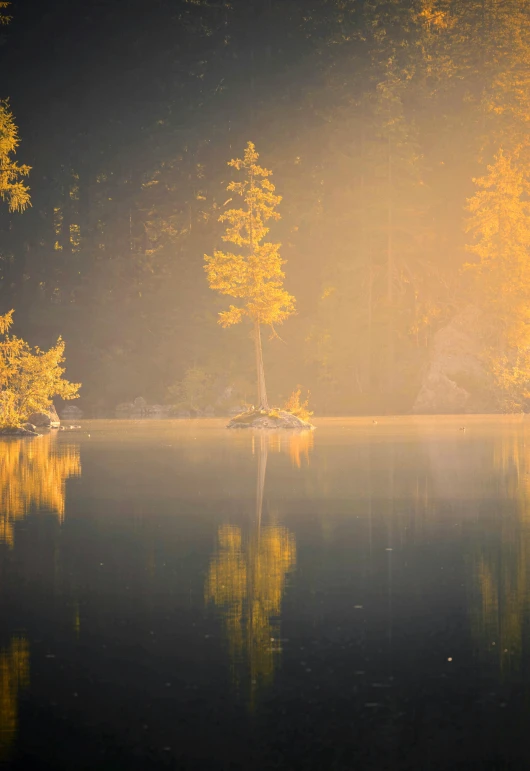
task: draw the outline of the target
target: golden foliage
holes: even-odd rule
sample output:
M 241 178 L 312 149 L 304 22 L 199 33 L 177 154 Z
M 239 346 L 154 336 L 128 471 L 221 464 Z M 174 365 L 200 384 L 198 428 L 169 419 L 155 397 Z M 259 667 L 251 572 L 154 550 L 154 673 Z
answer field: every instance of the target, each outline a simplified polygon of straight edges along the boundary
M 64 361 L 64 342 L 60 337 L 54 346 L 47 351 L 43 351 L 36 347 L 33 351 L 26 341 L 8 334 L 12 323 L 13 310 L 0 317 L 0 335 L 4 336 L 0 343 L 0 427 L 16 427 L 26 420 L 31 413 L 48 409 L 51 404 L 51 398 L 56 395 L 66 400 L 77 398 L 80 384 L 72 383 L 63 378 L 64 369 L 60 366 Z
M 226 190 L 244 199 L 244 208 L 233 208 L 225 211 L 218 220 L 227 224 L 226 232 L 222 239 L 242 249 L 243 253 L 237 254 L 215 250 L 213 256 L 205 255 L 205 268 L 210 287 L 220 293 L 244 301 L 240 306 L 231 305 L 229 310 L 220 313 L 219 323 L 225 327 L 239 323 L 246 317 L 259 324 L 274 325 L 282 322 L 294 313 L 294 298 L 283 287 L 284 274 L 282 268 L 283 262 L 279 253 L 280 245 L 262 241 L 270 230 L 266 224 L 269 220 L 279 220 L 280 216 L 276 209 L 282 198 L 275 194 L 275 186 L 268 180 L 272 172 L 258 165 L 259 156 L 252 142 L 248 142 L 243 159 L 232 159 L 228 165 L 244 173 L 241 182 L 231 181 Z
M 0 0 L 0 25 L 7 25 L 11 21 L 11 17 L 7 15 L 6 11 L 9 7 L 12 4 L 6 0 Z
M 24 211 L 30 204 L 29 188 L 22 183 L 21 179 L 29 174 L 31 168 L 26 165 L 20 165 L 11 159 L 19 144 L 18 130 L 15 123 L 7 101 L 0 101 L 0 199 L 8 201 L 9 211 Z
M 478 258 L 476 262 L 465 266 L 476 274 L 478 292 L 491 323 L 492 330 L 485 354 L 487 368 L 491 373 L 502 406 L 509 411 L 521 409 L 525 401 L 524 393 L 530 389 L 530 234 L 530 204 L 528 200 L 529 187 L 517 158 L 501 149 L 483 177 L 474 180 L 478 190 L 468 201 L 469 217 L 466 230 L 473 235 L 473 242 L 467 249 Z
M 55 435 L 49 434 L 30 442 L 25 439 L 10 439 L 0 444 L 0 542 L 12 546 L 14 542 L 14 523 L 18 520 L 23 519 L 31 508 L 46 509 L 57 514 L 60 520 L 63 520 L 65 508 L 65 484 L 67 479 L 81 474 L 80 456 L 78 448 L 74 446 L 57 446 Z
M 308 420 L 313 415 L 313 411 L 309 411 L 309 402 L 310 392 L 307 391 L 306 399 L 302 402 L 300 402 L 301 394 L 302 390 L 300 385 L 291 394 L 289 398 L 284 405 L 283 409 L 304 420 Z
M 18 726 L 18 701 L 20 689 L 29 686 L 29 647 L 27 641 L 22 637 L 13 637 L 10 644 L 9 648 L 0 650 L 0 759 L 4 758 L 8 753 L 16 735 Z

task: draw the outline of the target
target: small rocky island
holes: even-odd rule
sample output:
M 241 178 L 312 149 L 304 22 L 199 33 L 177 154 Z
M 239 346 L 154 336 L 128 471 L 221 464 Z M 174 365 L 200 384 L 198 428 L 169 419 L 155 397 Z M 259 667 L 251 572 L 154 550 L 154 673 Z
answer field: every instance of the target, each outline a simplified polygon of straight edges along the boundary
M 263 410 L 257 409 L 253 409 L 242 413 L 232 418 L 227 426 L 228 428 L 239 429 L 249 428 L 266 429 L 283 429 L 312 430 L 316 427 L 311 423 L 286 410 L 278 409 Z

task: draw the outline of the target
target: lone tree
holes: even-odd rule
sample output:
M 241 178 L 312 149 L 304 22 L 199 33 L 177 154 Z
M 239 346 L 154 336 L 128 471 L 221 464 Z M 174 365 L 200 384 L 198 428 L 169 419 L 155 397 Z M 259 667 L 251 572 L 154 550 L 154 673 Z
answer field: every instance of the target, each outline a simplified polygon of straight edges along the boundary
M 279 254 L 280 244 L 263 242 L 270 229 L 265 224 L 270 220 L 280 220 L 280 214 L 275 210 L 282 198 L 275 194 L 275 187 L 268 178 L 273 173 L 257 164 L 259 156 L 252 142 L 248 142 L 242 159 L 233 159 L 227 164 L 242 173 L 240 181 L 231 181 L 226 190 L 240 196 L 244 202 L 242 208 L 233 208 L 226 211 L 219 217 L 219 221 L 228 223 L 223 240 L 238 247 L 239 254 L 214 250 L 213 256 L 205 255 L 205 267 L 210 288 L 241 301 L 239 306 L 230 305 L 229 310 L 219 313 L 219 324 L 225 328 L 247 319 L 252 324 L 255 347 L 258 392 L 258 408 L 269 410 L 266 388 L 261 339 L 261 325 L 268 325 L 274 330 L 274 325 L 281 323 L 295 312 L 295 298 L 283 288 L 284 273 L 281 267 L 284 263 Z

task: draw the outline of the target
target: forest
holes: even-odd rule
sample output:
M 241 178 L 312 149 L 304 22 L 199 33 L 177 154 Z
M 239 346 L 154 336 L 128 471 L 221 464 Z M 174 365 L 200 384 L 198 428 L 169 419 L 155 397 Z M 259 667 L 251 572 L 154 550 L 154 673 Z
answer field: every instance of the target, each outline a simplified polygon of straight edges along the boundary
M 68 379 L 83 383 L 79 405 L 94 416 L 141 395 L 151 402 L 189 401 L 204 407 L 227 393 L 237 403 L 255 401 L 255 365 L 248 324 L 222 329 L 216 321 L 228 304 L 208 288 L 203 257 L 223 245 L 219 218 L 229 205 L 230 161 L 254 143 L 282 201 L 271 234 L 281 246 L 286 288 L 296 299 L 296 315 L 263 341 L 270 402 L 281 403 L 300 385 L 318 414 L 408 412 L 414 404 L 437 332 L 472 305 L 476 312 L 484 381 L 474 385 L 487 393 L 492 411 L 526 411 L 530 397 L 530 0 L 150 0 L 92 0 L 48 4 L 18 0 L 0 4 L 0 13 L 13 18 L 0 29 L 0 100 L 0 163 L 0 291 L 0 314 L 15 309 L 15 331 L 43 348 L 65 338 Z M 5 170 L 13 161 L 32 168 L 23 182 L 30 187 L 31 207 L 10 205 Z M 7 114 L 12 115 L 21 142 L 7 152 Z

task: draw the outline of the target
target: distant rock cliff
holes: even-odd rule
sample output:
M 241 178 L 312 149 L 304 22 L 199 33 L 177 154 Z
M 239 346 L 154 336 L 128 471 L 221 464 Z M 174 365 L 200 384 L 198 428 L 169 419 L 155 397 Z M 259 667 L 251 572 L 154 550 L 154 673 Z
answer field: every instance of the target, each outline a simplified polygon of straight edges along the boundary
M 470 305 L 452 319 L 449 323 L 435 334 L 428 365 L 424 374 L 419 392 L 413 407 L 413 412 L 417 414 L 443 414 L 492 412 L 494 402 L 488 387 L 488 377 L 480 358 L 483 345 L 481 330 L 481 310 Z

